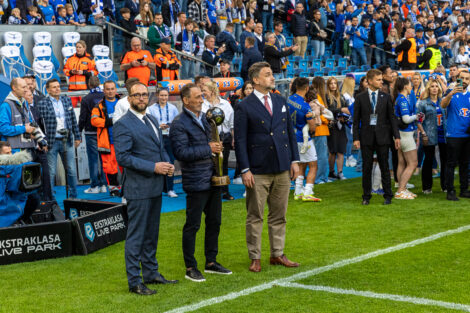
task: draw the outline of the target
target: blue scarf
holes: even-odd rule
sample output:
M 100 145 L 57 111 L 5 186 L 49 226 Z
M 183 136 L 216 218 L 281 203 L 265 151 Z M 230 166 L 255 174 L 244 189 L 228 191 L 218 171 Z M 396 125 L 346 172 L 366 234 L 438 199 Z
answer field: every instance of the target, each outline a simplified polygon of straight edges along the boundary
M 175 8 L 173 8 L 172 0 L 167 0 L 169 1 L 170 15 L 171 27 L 173 27 L 176 22 L 176 17 L 175 19 L 173 11 L 175 9 L 176 16 L 181 10 L 179 6 L 179 4 L 176 0 L 175 3 Z
M 185 28 L 182 33 L 182 49 L 184 52 L 193 53 L 194 53 L 196 46 L 196 41 L 197 39 L 194 33 L 190 36 L 192 36 L 192 48 L 189 44 L 188 32 Z

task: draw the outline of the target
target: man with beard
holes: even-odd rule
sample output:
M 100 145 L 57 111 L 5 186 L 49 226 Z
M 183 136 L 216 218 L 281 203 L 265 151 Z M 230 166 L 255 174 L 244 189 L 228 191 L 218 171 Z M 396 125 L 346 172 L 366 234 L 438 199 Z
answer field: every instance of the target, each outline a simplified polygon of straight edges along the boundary
M 141 295 L 154 295 L 156 291 L 148 288 L 145 284 L 163 284 L 176 283 L 177 281 L 167 280 L 159 273 L 156 255 L 163 190 L 165 175 L 173 175 L 174 166 L 169 162 L 169 158 L 163 146 L 162 135 L 158 122 L 154 117 L 146 113 L 149 96 L 148 89 L 143 83 L 136 83 L 130 89 L 129 101 L 131 106 L 128 111 L 113 127 L 116 157 L 119 165 L 124 168 L 124 178 L 122 183 L 123 195 L 127 201 L 128 225 L 125 247 L 125 257 L 129 291 Z M 142 278 L 140 274 L 142 270 Z

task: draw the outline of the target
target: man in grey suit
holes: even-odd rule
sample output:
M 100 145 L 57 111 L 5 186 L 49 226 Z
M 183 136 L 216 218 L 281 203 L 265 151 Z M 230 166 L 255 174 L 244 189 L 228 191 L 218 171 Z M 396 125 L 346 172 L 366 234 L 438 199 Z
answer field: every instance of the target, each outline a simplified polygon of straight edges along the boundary
M 118 162 L 124 169 L 122 188 L 127 203 L 128 219 L 128 227 L 125 248 L 125 257 L 129 291 L 141 295 L 152 295 L 157 291 L 147 288 L 146 284 L 161 284 L 176 283 L 177 281 L 166 280 L 159 272 L 156 257 L 160 217 L 165 175 L 173 175 L 174 167 L 170 162 L 163 145 L 162 136 L 157 120 L 146 112 L 149 97 L 148 88 L 144 84 L 138 83 L 131 87 L 129 97 L 130 109 L 113 127 L 116 156 Z M 142 277 L 139 275 L 142 268 Z

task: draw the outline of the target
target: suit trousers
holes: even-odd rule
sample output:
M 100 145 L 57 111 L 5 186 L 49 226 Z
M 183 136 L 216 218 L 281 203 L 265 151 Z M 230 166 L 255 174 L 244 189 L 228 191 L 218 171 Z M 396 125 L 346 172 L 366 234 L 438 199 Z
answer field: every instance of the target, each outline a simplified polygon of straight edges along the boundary
M 206 264 L 215 262 L 218 252 L 218 239 L 220 230 L 222 205 L 221 195 L 221 191 L 220 187 L 211 187 L 210 190 L 195 192 L 188 192 L 186 199 L 186 222 L 183 228 L 183 235 L 182 239 L 184 260 L 187 268 L 197 268 L 197 262 L 194 256 L 197 233 L 200 227 L 202 213 L 205 212 L 205 250 Z
M 391 199 L 393 195 L 391 188 L 390 174 L 388 162 L 388 157 L 389 145 L 379 145 L 375 143 L 372 145 L 365 145 L 361 144 L 361 150 L 363 162 L 363 173 L 362 177 L 363 197 L 364 200 L 371 200 L 372 177 L 373 157 L 375 150 L 377 157 L 381 173 L 382 185 L 384 192 L 384 199 Z
M 159 276 L 156 254 L 158 240 L 160 217 L 162 201 L 162 196 L 154 198 L 144 199 L 133 200 L 135 199 L 127 199 L 128 226 L 125 247 L 125 254 L 126 270 L 128 279 L 129 289 L 142 282 L 140 274 L 142 268 L 142 277 L 144 282 L 152 280 Z
M 247 217 L 246 222 L 246 237 L 249 259 L 261 259 L 261 238 L 262 234 L 265 204 L 268 203 L 268 230 L 270 245 L 271 257 L 277 257 L 282 256 L 285 245 L 286 221 L 286 213 L 288 204 L 288 200 L 291 184 L 288 170 L 277 174 L 258 174 L 254 175 L 255 184 L 253 188 L 246 188 Z

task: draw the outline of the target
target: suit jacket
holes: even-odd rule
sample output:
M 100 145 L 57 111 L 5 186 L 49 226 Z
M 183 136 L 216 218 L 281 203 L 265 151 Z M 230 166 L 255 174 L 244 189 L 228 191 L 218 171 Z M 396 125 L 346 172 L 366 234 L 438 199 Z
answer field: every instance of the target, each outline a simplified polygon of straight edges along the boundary
M 235 112 L 234 129 L 236 152 L 236 157 L 241 169 L 249 168 L 253 174 L 273 174 L 282 172 L 290 169 L 291 163 L 299 160 L 299 155 L 296 137 L 289 112 L 289 108 L 285 99 L 281 95 L 270 93 L 273 106 L 273 115 L 271 116 L 256 95 L 252 93 L 238 104 Z
M 48 144 L 51 148 L 55 140 L 56 135 L 57 121 L 55 111 L 50 97 L 46 97 L 37 103 L 37 107 L 42 118 L 44 122 L 45 132 Z M 67 96 L 61 94 L 60 99 L 63 105 L 65 113 L 66 125 L 69 130 L 69 134 L 73 134 L 75 140 L 81 140 L 81 135 L 79 131 L 75 113 L 72 104 L 71 99 Z M 69 136 L 69 140 L 73 137 Z
M 152 116 L 148 115 L 156 127 L 159 133 L 158 139 L 154 132 L 150 129 L 133 113 L 129 110 L 126 114 L 113 125 L 113 135 L 116 157 L 118 164 L 124 168 L 124 173 L 122 181 L 123 196 L 127 199 L 145 199 L 159 197 L 163 191 L 165 175 L 159 175 L 154 172 L 155 163 L 160 162 L 169 162 L 169 158 L 164 148 L 161 131 L 157 120 Z
M 375 126 L 370 125 L 370 116 L 373 112 L 367 88 L 365 91 L 357 95 L 355 99 L 353 117 L 353 141 L 360 140 L 361 145 L 373 145 L 375 139 L 378 145 L 387 145 L 392 143 L 392 136 L 398 140 L 400 137 L 399 130 L 394 112 L 393 104 L 390 96 L 382 91 L 378 91 L 376 108 L 377 120 L 377 125 Z

